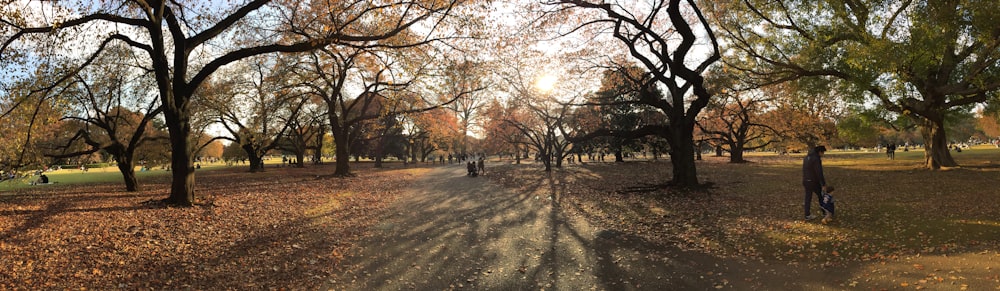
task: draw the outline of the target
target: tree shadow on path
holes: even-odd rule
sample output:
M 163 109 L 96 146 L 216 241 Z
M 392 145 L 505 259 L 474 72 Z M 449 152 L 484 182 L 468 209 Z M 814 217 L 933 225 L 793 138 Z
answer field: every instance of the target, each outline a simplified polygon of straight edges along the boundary
M 474 178 L 465 176 L 465 167 L 450 166 L 437 169 L 417 181 L 398 203 L 388 218 L 379 225 L 373 236 L 360 242 L 360 247 L 343 262 L 347 268 L 331 288 L 339 290 L 391 290 L 406 289 L 429 290 L 457 289 L 488 290 L 526 290 L 533 289 L 560 290 L 703 290 L 727 285 L 732 276 L 726 276 L 732 269 L 747 270 L 747 265 L 673 247 L 656 245 L 617 231 L 596 228 L 581 217 L 570 214 L 560 200 L 564 182 L 545 174 L 529 181 L 519 181 L 524 190 L 516 192 L 499 186 L 482 177 Z

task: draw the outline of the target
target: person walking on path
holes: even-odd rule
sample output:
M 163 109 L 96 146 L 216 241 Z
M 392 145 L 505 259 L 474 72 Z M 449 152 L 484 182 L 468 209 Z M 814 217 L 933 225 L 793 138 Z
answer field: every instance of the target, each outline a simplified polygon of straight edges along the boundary
M 803 164 L 803 185 L 805 190 L 804 203 L 804 212 L 806 221 L 816 218 L 811 212 L 811 203 L 813 194 L 821 201 L 823 192 L 826 188 L 826 183 L 823 171 L 821 157 L 825 154 L 826 150 L 825 146 L 817 146 L 811 149 L 804 159 Z
M 894 160 L 894 152 L 896 151 L 897 147 L 895 144 L 896 143 L 890 143 L 887 147 L 887 158 L 890 160 Z
M 479 174 L 483 174 L 485 173 L 484 158 L 485 157 L 480 156 L 477 162 L 477 166 Z

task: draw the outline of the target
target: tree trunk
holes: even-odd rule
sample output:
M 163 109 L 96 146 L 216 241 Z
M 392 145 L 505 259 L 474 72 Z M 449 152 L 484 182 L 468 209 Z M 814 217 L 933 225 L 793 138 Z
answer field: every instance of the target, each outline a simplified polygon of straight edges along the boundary
M 296 167 L 299 168 L 304 168 L 304 164 L 305 151 L 303 150 L 296 152 Z
M 323 145 L 324 147 L 323 140 L 325 133 L 322 127 L 320 129 L 320 133 L 317 134 L 315 138 L 317 139 L 313 155 L 313 162 L 318 165 L 323 163 L 322 161 Z
M 335 146 L 336 166 L 334 176 L 350 176 L 350 159 L 349 142 L 348 137 L 346 132 L 339 135 L 335 135 Z
M 958 165 L 950 154 L 946 133 L 944 127 L 943 120 L 928 120 L 921 129 L 925 142 L 925 164 L 927 168 L 936 170 L 942 167 L 956 167 Z
M 190 129 L 189 117 L 182 113 L 175 110 L 164 110 L 164 114 L 170 138 L 171 154 L 171 170 L 172 178 L 170 195 L 164 202 L 171 204 L 185 206 L 191 206 L 194 202 L 195 192 L 194 188 L 195 182 L 194 170 L 189 143 Z
M 677 186 L 686 187 L 699 186 L 694 154 L 693 131 L 693 122 L 686 125 L 681 125 L 669 132 L 673 137 L 667 140 L 672 142 L 670 144 L 672 150 L 670 154 L 673 171 L 673 178 L 672 183 Z
M 412 164 L 416 164 L 417 162 L 417 146 L 411 143 L 409 147 L 410 149 L 410 163 Z
M 262 157 L 261 157 L 256 154 L 256 150 L 251 145 L 247 144 L 241 147 L 247 155 L 249 162 L 250 166 L 249 171 L 252 172 L 260 172 L 264 170 L 264 166 Z
M 130 158 L 123 154 L 119 154 L 121 155 L 116 155 L 117 166 L 123 177 L 127 192 L 138 192 L 138 183 L 134 168 L 131 156 Z
M 515 144 L 514 147 L 515 164 L 521 164 L 521 153 L 520 148 L 519 146 Z
M 730 155 L 730 163 L 744 163 L 745 161 L 743 157 L 744 146 L 741 144 L 737 142 L 738 143 L 731 143 L 730 146 L 731 150 Z
M 259 157 L 255 155 L 249 155 L 248 158 L 250 165 L 250 172 L 259 172 L 264 171 L 264 165 L 262 157 Z
M 383 166 L 383 151 L 384 147 L 383 140 L 381 137 L 375 145 L 374 160 L 374 168 L 382 168 Z
M 615 157 L 615 163 L 624 162 L 623 157 L 622 151 L 619 149 L 615 149 L 614 153 Z

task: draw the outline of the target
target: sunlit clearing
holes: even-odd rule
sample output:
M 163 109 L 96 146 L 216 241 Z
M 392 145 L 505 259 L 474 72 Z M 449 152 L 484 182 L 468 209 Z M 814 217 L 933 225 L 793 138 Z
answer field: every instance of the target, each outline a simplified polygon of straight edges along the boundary
M 545 74 L 539 77 L 535 83 L 535 87 L 540 91 L 544 93 L 551 92 L 554 88 L 557 82 L 557 77 L 549 74 Z

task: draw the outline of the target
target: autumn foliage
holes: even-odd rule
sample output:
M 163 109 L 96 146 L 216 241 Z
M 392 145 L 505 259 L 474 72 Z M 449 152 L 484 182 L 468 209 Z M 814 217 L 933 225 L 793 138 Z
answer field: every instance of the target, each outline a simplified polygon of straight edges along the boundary
M 192 207 L 168 207 L 158 200 L 170 189 L 166 177 L 146 183 L 152 191 L 123 193 L 116 184 L 76 186 L 56 185 L 0 196 L 0 290 L 73 289 L 261 289 L 274 288 L 315 289 L 328 283 L 339 268 L 340 259 L 358 239 L 366 235 L 368 227 L 377 222 L 381 210 L 394 201 L 403 186 L 424 169 L 378 171 L 360 168 L 358 177 L 341 179 L 315 179 L 317 175 L 329 173 L 330 167 L 312 167 L 307 169 L 283 168 L 252 174 L 236 168 L 198 172 L 202 202 Z

